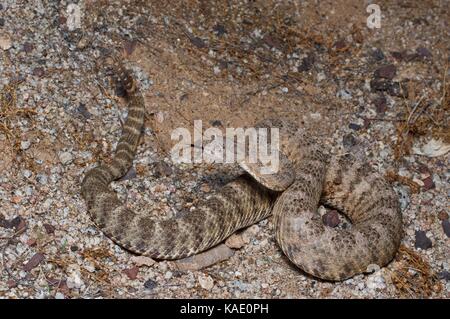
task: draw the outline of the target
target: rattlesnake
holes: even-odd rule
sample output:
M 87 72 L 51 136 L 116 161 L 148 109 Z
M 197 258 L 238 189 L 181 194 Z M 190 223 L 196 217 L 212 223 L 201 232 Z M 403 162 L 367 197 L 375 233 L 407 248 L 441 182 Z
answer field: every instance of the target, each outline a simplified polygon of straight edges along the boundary
M 178 259 L 194 255 L 218 244 L 239 229 L 253 224 L 273 214 L 277 241 L 283 251 L 295 265 L 313 276 L 328 280 L 342 280 L 366 271 L 369 264 L 384 266 L 393 258 L 399 246 L 402 235 L 402 220 L 396 193 L 383 179 L 365 164 L 345 156 L 338 157 L 329 154 L 325 147 L 297 126 L 285 120 L 266 120 L 260 123 L 259 127 L 275 127 L 280 128 L 281 152 L 285 157 L 279 174 L 269 175 L 260 175 L 253 165 L 242 165 L 248 172 L 225 185 L 211 196 L 200 201 L 195 210 L 178 218 L 158 221 L 148 216 L 138 215 L 126 207 L 108 185 L 128 172 L 133 162 L 144 123 L 144 99 L 131 74 L 124 67 L 118 67 L 119 79 L 125 89 L 129 105 L 127 118 L 111 164 L 103 164 L 88 171 L 82 183 L 81 191 L 92 220 L 109 238 L 130 251 L 157 259 Z M 353 222 L 349 229 L 332 228 L 324 225 L 317 210 L 320 203 L 329 205 L 343 212 Z

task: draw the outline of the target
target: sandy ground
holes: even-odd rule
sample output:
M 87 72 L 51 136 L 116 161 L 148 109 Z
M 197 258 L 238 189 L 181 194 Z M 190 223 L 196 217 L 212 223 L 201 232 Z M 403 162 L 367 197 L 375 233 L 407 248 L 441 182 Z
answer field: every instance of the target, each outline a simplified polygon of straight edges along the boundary
M 0 2 L 0 199 L 0 298 L 169 298 L 174 297 L 209 298 L 419 298 L 423 297 L 446 298 L 450 297 L 449 146 L 449 48 L 448 1 L 378 1 L 381 11 L 381 28 L 367 28 L 366 1 L 181 1 L 175 4 L 141 1 L 36 1 L 32 4 L 7 0 Z M 88 217 L 79 189 L 84 173 L 100 161 L 108 161 L 120 135 L 121 123 L 126 117 L 126 105 L 115 88 L 102 61 L 110 54 L 124 59 L 136 75 L 145 95 L 147 115 L 146 128 L 134 167 L 124 180 L 112 185 L 134 210 L 149 211 L 158 218 L 171 218 L 179 211 L 188 211 L 197 201 L 240 172 L 235 169 L 210 165 L 175 165 L 170 161 L 171 133 L 178 126 L 192 130 L 193 120 L 203 120 L 203 129 L 249 126 L 266 117 L 286 117 L 307 128 L 338 154 L 350 153 L 367 161 L 393 184 L 399 195 L 404 221 L 404 237 L 397 258 L 386 267 L 339 283 L 325 282 L 310 277 L 292 265 L 277 246 L 271 219 L 265 220 L 245 231 L 246 244 L 239 249 L 222 248 L 224 261 L 200 270 L 181 270 L 175 262 L 143 260 L 120 248 L 98 231 Z M 73 17 L 78 7 L 81 13 L 79 22 Z

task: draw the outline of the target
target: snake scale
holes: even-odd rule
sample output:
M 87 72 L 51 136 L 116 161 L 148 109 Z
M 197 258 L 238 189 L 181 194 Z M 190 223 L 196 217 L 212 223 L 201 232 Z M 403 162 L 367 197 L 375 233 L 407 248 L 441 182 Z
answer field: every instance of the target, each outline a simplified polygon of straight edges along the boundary
M 372 264 L 383 266 L 393 259 L 402 238 L 402 221 L 397 195 L 390 185 L 366 164 L 348 157 L 330 155 L 325 147 L 297 126 L 287 121 L 279 119 L 262 121 L 258 127 L 279 127 L 281 152 L 287 160 L 281 166 L 281 173 L 262 176 L 251 166 L 243 167 L 249 172 L 228 183 L 210 197 L 201 200 L 195 210 L 178 218 L 157 221 L 149 216 L 134 213 L 123 204 L 108 184 L 125 175 L 132 165 L 139 142 L 144 123 L 145 106 L 143 97 L 131 73 L 124 67 L 118 65 L 116 71 L 120 83 L 125 89 L 128 102 L 128 116 L 123 126 L 121 136 L 111 163 L 98 166 L 88 171 L 82 183 L 81 193 L 86 202 L 88 211 L 94 223 L 112 240 L 130 251 L 157 259 L 178 259 L 194 255 L 218 244 L 239 229 L 253 224 L 273 214 L 277 241 L 283 251 L 293 263 L 307 273 L 322 279 L 334 281 L 342 280 L 367 271 L 367 267 Z M 343 212 L 352 223 L 351 227 L 344 229 L 325 226 L 318 211 L 319 204 L 329 205 Z

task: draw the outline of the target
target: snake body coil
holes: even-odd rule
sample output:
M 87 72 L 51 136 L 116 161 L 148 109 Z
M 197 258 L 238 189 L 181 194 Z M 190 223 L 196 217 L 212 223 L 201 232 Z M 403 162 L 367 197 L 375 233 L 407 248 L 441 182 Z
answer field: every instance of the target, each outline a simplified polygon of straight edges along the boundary
M 136 214 L 122 204 L 108 184 L 126 174 L 132 165 L 144 123 L 144 100 L 130 73 L 122 67 L 118 67 L 120 81 L 126 90 L 129 107 L 128 115 L 111 164 L 99 166 L 88 171 L 82 183 L 82 193 L 91 217 L 95 223 L 107 236 L 128 250 L 157 259 L 177 259 L 190 256 L 203 251 L 221 242 L 237 230 L 256 223 L 274 213 L 276 238 L 283 251 L 293 263 L 308 273 L 327 280 L 342 280 L 365 271 L 369 264 L 385 265 L 393 258 L 399 246 L 402 234 L 402 223 L 397 196 L 391 187 L 379 176 L 362 163 L 329 155 L 324 147 L 292 123 L 281 120 L 266 120 L 260 123 L 260 127 L 276 127 L 280 129 L 282 159 L 282 173 L 271 176 L 260 176 L 254 167 L 244 167 L 254 178 L 244 175 L 227 184 L 217 193 L 196 205 L 196 209 L 180 218 L 158 221 L 150 217 Z M 340 209 L 353 222 L 350 229 L 338 229 L 325 226 L 317 210 L 320 203 Z M 286 182 L 287 175 L 296 177 L 293 181 Z M 279 185 L 286 189 L 280 193 Z

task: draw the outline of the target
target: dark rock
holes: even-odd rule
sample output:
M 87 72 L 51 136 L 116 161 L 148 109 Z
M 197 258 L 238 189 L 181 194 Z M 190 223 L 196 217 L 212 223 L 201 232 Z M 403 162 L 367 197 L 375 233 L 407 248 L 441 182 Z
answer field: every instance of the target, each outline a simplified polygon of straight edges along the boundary
M 375 105 L 376 111 L 379 114 L 383 114 L 386 112 L 387 108 L 387 101 L 385 96 L 383 95 L 379 95 L 378 97 L 373 100 L 373 104 Z
M 44 255 L 40 253 L 36 253 L 24 266 L 23 269 L 28 272 L 30 271 L 39 265 L 44 259 Z
M 36 239 L 33 238 L 29 238 L 31 239 L 28 239 L 26 243 L 27 243 L 28 246 L 33 247 L 37 244 L 37 243 Z
M 29 42 L 25 42 L 22 48 L 23 51 L 27 53 L 29 53 L 33 51 L 34 47 L 34 45 L 33 44 Z
M 48 235 L 49 234 L 53 234 L 55 231 L 55 227 L 49 224 L 44 224 L 43 226 L 45 229 Z
M 153 280 L 150 279 L 148 280 L 144 283 L 144 287 L 147 289 L 152 290 L 157 287 L 157 282 L 156 282 Z
M 58 21 L 58 23 L 62 26 L 66 26 L 67 20 L 67 19 L 64 15 L 60 15 L 62 16 L 59 16 Z
M 385 56 L 382 50 L 378 48 L 374 49 L 371 53 L 371 56 L 377 61 L 381 61 L 385 59 Z
M 173 172 L 173 171 L 170 165 L 163 161 L 159 161 L 155 163 L 154 164 L 154 176 L 157 178 L 170 176 Z
M 88 119 L 92 117 L 92 114 L 89 112 L 84 103 L 80 103 L 77 109 L 77 112 L 82 115 L 85 119 Z
M 415 245 L 414 243 L 415 248 L 428 249 L 432 247 L 432 241 L 426 236 L 426 232 L 420 230 L 415 232 Z
M 33 69 L 32 74 L 36 76 L 40 77 L 44 76 L 45 72 L 44 68 L 40 67 L 37 67 Z
M 346 44 L 345 40 L 341 39 L 334 43 L 334 48 L 339 51 L 344 50 L 347 46 L 347 42 Z
M 391 80 L 395 77 L 396 73 L 396 68 L 394 65 L 390 64 L 391 65 L 386 65 L 379 68 L 374 72 L 374 76 L 377 78 L 383 78 Z
M 356 139 L 353 135 L 353 134 L 350 133 L 343 136 L 343 143 L 344 147 L 350 148 L 356 145 L 357 144 L 357 140 Z
M 4 27 L 5 23 L 5 19 L 4 18 L 0 18 L 0 27 Z
M 205 42 L 200 38 L 198 37 L 193 36 L 189 38 L 191 43 L 198 48 L 205 48 L 207 46 Z
M 431 59 L 432 55 L 430 51 L 427 48 L 423 47 L 418 47 L 415 52 L 407 55 L 406 56 L 404 60 L 409 62 L 410 61 L 420 61 L 427 60 Z
M 138 267 L 134 266 L 134 267 L 128 269 L 124 269 L 122 272 L 126 274 L 129 279 L 134 280 L 137 278 L 137 275 L 139 271 Z
M 71 245 L 70 247 L 70 251 L 74 252 L 78 251 L 78 247 L 75 245 Z
M 388 91 L 391 85 L 392 85 L 392 81 L 390 81 L 383 79 L 378 78 L 376 79 L 371 80 L 370 84 L 372 91 Z
M 23 230 L 26 228 L 26 223 L 24 219 L 22 217 L 18 216 L 14 218 L 9 222 L 9 228 L 15 228 L 16 232 Z
M 119 179 L 121 181 L 130 180 L 136 178 L 137 174 L 137 173 L 134 167 L 131 167 L 126 174 Z
M 17 283 L 14 279 L 10 279 L 6 282 L 9 289 L 17 287 Z
M 431 53 L 427 48 L 423 47 L 419 47 L 416 49 L 416 53 L 418 57 L 418 58 L 425 59 L 430 59 L 432 58 L 432 54 Z
M 376 78 L 370 81 L 370 83 L 372 91 L 380 91 L 387 92 L 389 95 L 394 96 L 403 97 L 407 98 L 408 94 L 407 93 L 407 84 L 403 82 L 401 86 L 399 82 L 394 82 L 390 80 L 381 78 Z
M 447 219 L 442 221 L 442 226 L 443 230 L 446 235 L 446 236 L 450 238 L 450 221 Z
M 353 130 L 358 131 L 362 128 L 362 126 L 355 123 L 350 123 L 349 126 L 349 128 Z
M 270 47 L 273 47 L 278 49 L 281 50 L 284 46 L 285 45 L 282 39 L 279 38 L 275 35 L 268 34 L 263 37 L 263 42 Z
M 216 24 L 213 28 L 213 30 L 216 34 L 217 36 L 221 36 L 225 34 L 226 32 L 227 34 L 227 32 L 224 26 L 220 24 Z
M 297 69 L 301 72 L 309 71 L 313 66 L 315 61 L 315 59 L 314 55 L 310 54 L 306 56 L 308 57 L 303 58 L 302 62 L 299 68 Z
M 324 224 L 325 225 L 333 228 L 339 225 L 340 221 L 339 214 L 336 210 L 331 210 L 322 216 L 322 220 Z
M 423 190 L 423 191 L 427 191 L 435 188 L 435 185 L 433 181 L 432 176 L 429 176 L 421 181 L 424 183 Z
M 228 68 L 229 64 L 228 61 L 224 60 L 219 60 L 219 66 L 221 70 L 229 69 Z
M 407 98 L 408 96 L 407 82 L 399 83 L 401 82 L 393 82 L 392 84 L 387 91 L 389 95 L 393 96 Z
M 442 271 L 437 274 L 437 278 L 441 280 L 443 280 L 450 281 L 450 272 L 444 270 Z

